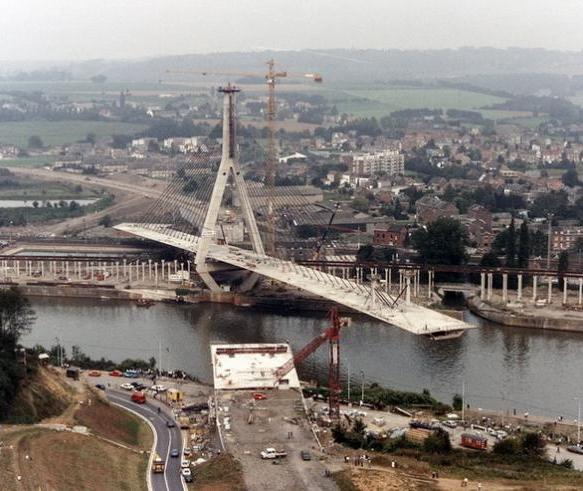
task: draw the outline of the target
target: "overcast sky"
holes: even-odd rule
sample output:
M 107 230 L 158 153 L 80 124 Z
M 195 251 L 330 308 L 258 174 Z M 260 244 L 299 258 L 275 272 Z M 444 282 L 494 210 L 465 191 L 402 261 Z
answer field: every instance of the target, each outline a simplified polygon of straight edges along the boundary
M 462 46 L 529 47 L 569 50 L 583 50 L 583 0 L 0 0 L 0 60 L 48 60 L 145 57 L 165 54 L 201 53 L 221 51 L 244 51 L 264 49 L 343 48 L 454 48 Z

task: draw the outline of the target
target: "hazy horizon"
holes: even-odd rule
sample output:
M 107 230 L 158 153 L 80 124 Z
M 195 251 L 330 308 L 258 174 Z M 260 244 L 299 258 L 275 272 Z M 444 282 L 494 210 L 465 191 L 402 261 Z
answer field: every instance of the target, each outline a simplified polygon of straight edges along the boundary
M 420 0 L 398 1 L 368 0 L 365 8 L 348 0 L 295 1 L 273 0 L 269 4 L 255 0 L 239 0 L 232 6 L 225 0 L 85 0 L 81 2 L 69 0 L 7 0 L 0 21 L 0 60 L 7 62 L 42 62 L 148 58 L 159 56 L 273 50 L 296 51 L 307 49 L 389 49 L 412 50 L 457 49 L 466 47 L 519 48 L 537 48 L 566 51 L 580 51 L 583 47 L 583 5 L 577 0 L 559 0 L 546 10 L 541 0 L 477 0 L 471 3 L 460 0 Z

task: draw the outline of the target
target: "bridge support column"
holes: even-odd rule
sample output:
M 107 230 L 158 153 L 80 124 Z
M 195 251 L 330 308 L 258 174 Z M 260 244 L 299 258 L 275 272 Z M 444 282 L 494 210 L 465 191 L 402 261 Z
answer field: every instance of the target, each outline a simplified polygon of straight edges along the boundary
M 537 294 L 537 286 L 538 278 L 535 274 L 533 277 L 533 299 L 532 297 L 533 302 L 536 302 Z
M 142 280 L 144 283 L 145 279 L 145 264 L 146 266 L 145 262 L 143 262 L 141 263 L 142 269 Z
M 116 282 L 119 282 L 119 261 L 116 261 L 115 266 Z
M 123 261 L 123 273 L 124 279 L 127 275 L 127 261 L 125 258 Z
M 402 292 L 403 288 L 403 274 L 401 270 L 399 270 L 399 293 Z
M 505 304 L 508 300 L 508 275 L 507 273 L 503 273 L 502 277 L 503 281 L 502 288 L 502 300 Z
M 517 277 L 518 282 L 517 291 L 517 300 L 520 301 L 522 300 L 522 295 L 523 279 L 523 275 L 521 274 L 520 273 Z
M 157 261 L 154 265 L 154 269 L 155 283 L 156 289 L 158 286 L 158 264 Z
M 388 274 L 388 293 L 391 294 L 392 288 L 392 268 L 390 268 Z
M 405 279 L 406 281 L 406 304 L 409 305 L 411 304 L 411 280 L 410 276 L 407 275 Z
M 579 278 L 579 282 L 578 299 L 578 303 L 580 306 L 583 302 L 583 278 Z
M 174 263 L 174 273 L 176 274 L 178 270 L 178 262 L 175 258 Z
M 66 262 L 65 265 L 65 275 L 66 275 L 68 279 L 69 277 L 69 262 Z
M 486 273 L 482 272 L 480 275 L 480 299 L 485 301 L 486 297 Z
M 388 275 L 388 271 L 389 271 L 386 267 L 384 271 L 385 283 L 385 293 L 389 293 L 389 288 Z
M 550 304 L 552 303 L 552 277 L 548 277 L 548 286 L 547 299 L 547 303 Z
M 428 299 L 431 299 L 432 295 L 433 283 L 433 277 L 434 273 L 432 270 L 428 270 L 428 278 L 427 295 Z
M 567 304 L 568 286 L 568 278 L 564 277 L 563 280 L 563 304 L 565 305 Z

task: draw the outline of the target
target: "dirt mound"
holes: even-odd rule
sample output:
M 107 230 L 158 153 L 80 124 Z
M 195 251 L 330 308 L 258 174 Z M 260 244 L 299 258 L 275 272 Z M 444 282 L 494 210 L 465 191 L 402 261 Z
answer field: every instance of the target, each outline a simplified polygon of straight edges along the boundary
M 34 373 L 23 380 L 19 391 L 11 406 L 5 421 L 10 423 L 23 424 L 29 424 L 36 423 L 46 418 L 57 416 L 67 409 L 73 400 L 73 391 L 60 377 L 55 371 L 46 367 L 38 367 Z
M 129 446 L 140 447 L 149 450 L 151 446 L 152 437 L 149 428 L 142 424 L 138 418 L 100 398 L 97 394 L 93 394 L 90 398 L 90 404 L 86 403 L 79 407 L 74 416 L 76 423 L 87 427 L 95 434 L 107 439 L 122 443 Z
M 117 447 L 95 438 L 67 432 L 57 432 L 39 429 L 27 433 L 20 437 L 17 446 L 17 457 L 14 465 L 22 479 L 18 489 L 34 490 L 63 491 L 83 489 L 89 491 L 116 491 L 120 490 L 139 491 L 146 489 L 145 479 L 148 456 Z

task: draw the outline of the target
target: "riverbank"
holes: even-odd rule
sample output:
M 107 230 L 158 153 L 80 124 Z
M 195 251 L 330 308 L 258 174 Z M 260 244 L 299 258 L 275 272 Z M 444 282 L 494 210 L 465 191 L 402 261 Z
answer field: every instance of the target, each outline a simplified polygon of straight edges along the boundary
M 583 332 L 583 313 L 574 311 L 545 308 L 538 309 L 533 306 L 526 306 L 524 303 L 518 302 L 507 303 L 506 305 L 481 300 L 478 296 L 470 297 L 467 301 L 467 306 L 471 312 L 480 317 L 489 321 L 506 326 L 513 327 L 541 329 L 574 332 Z

